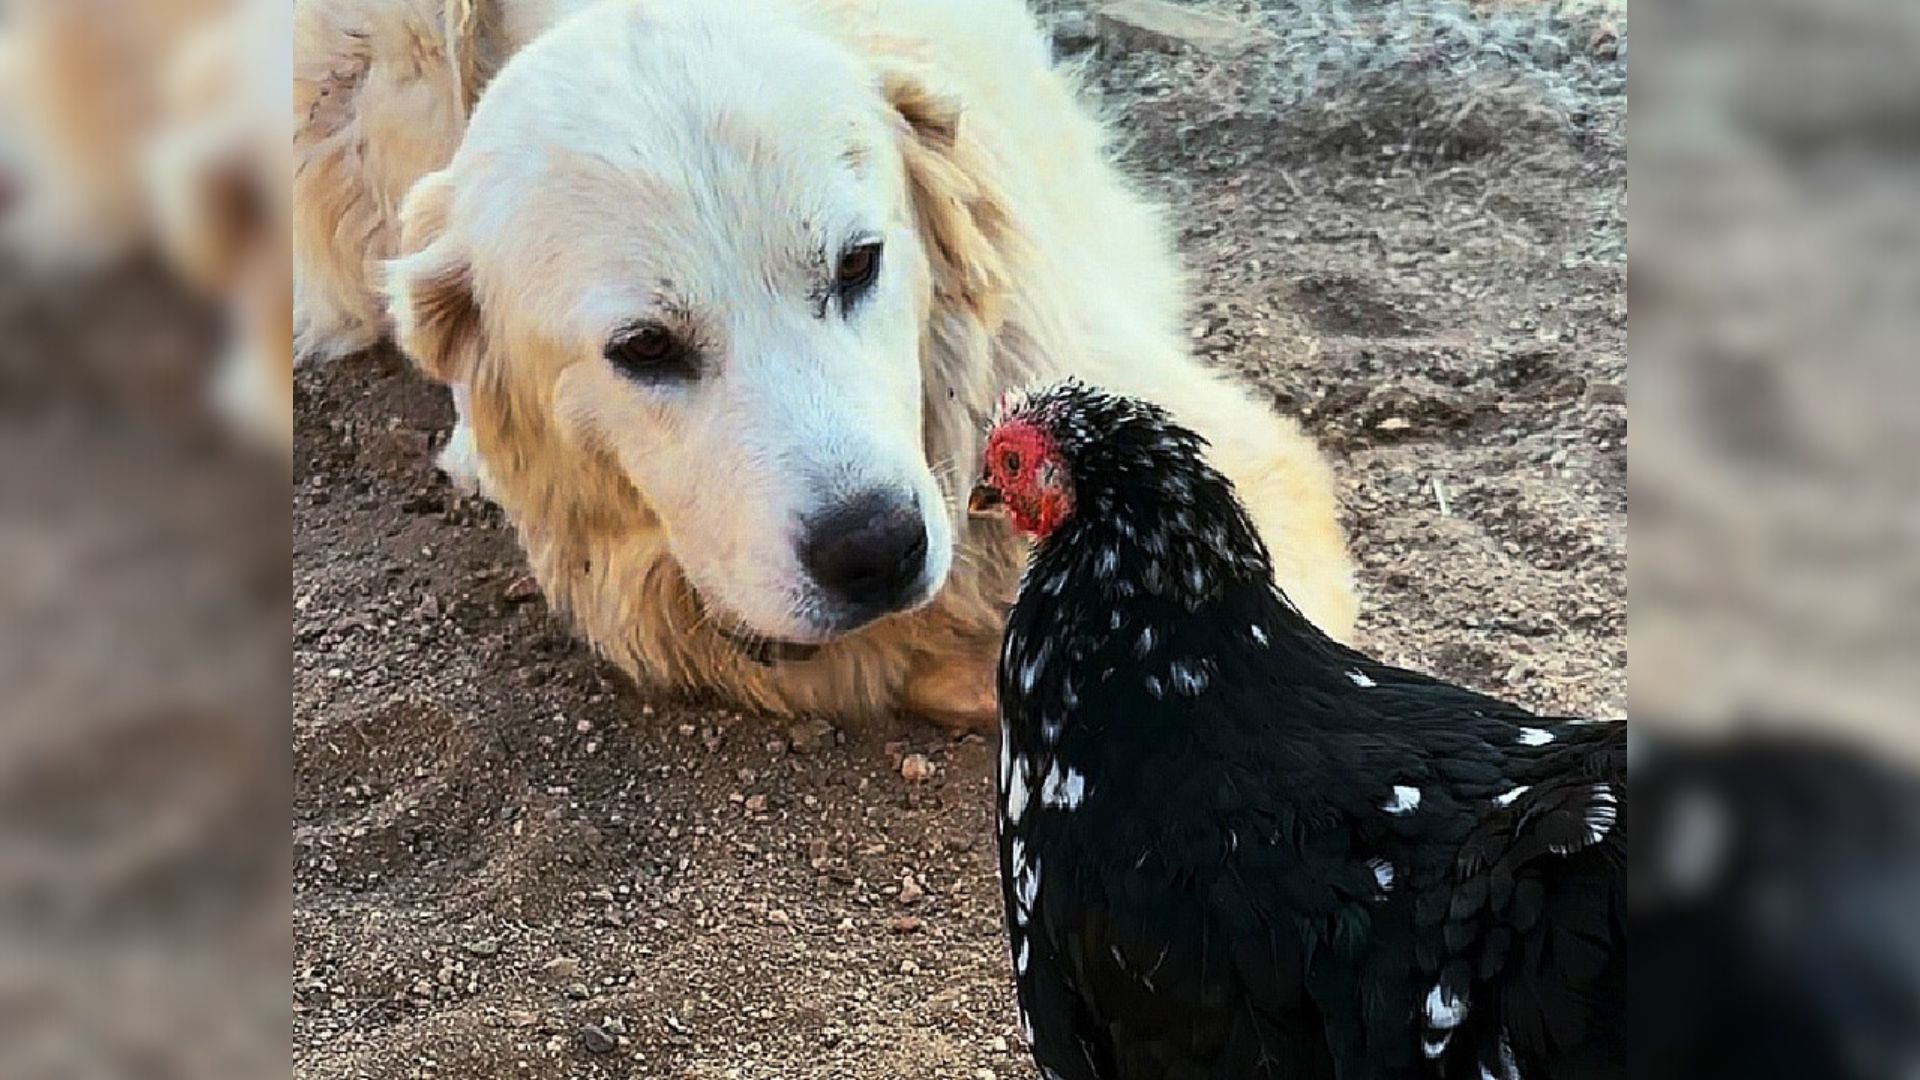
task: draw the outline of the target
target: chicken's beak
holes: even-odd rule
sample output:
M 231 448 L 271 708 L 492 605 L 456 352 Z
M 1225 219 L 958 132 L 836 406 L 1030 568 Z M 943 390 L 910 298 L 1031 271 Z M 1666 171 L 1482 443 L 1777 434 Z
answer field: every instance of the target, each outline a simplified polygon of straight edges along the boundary
M 972 490 L 968 502 L 968 514 L 973 517 L 990 517 L 999 516 L 1004 510 L 1004 502 L 998 489 L 987 483 L 978 483 Z

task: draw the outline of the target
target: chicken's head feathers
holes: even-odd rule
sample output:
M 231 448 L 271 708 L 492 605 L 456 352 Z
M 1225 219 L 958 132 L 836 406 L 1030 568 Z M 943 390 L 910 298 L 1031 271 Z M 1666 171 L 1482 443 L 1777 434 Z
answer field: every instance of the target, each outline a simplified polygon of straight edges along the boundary
M 985 458 L 971 505 L 976 510 L 1005 509 L 1017 529 L 1043 539 L 1071 519 L 1086 497 L 1100 494 L 1108 504 L 1128 488 L 1164 488 L 1160 495 L 1193 493 L 1196 480 L 1219 479 L 1204 462 L 1205 438 L 1177 423 L 1164 408 L 1151 402 L 1109 393 L 1072 378 L 1025 391 L 1010 392 L 1000 399 L 988 437 Z

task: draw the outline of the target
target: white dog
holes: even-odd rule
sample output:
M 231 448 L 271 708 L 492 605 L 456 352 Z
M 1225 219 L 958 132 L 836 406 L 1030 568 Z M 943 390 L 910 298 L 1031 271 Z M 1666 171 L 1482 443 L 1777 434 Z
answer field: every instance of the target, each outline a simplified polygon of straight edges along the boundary
M 1349 634 L 1356 606 L 1328 468 L 1297 427 L 1198 365 L 1185 350 L 1182 279 L 1160 213 L 1108 164 L 1103 132 L 1056 70 L 1033 20 L 1016 0 L 616 0 L 580 5 L 313 0 L 302 13 L 296 94 L 307 102 L 296 203 L 303 331 L 311 348 L 343 352 L 382 331 L 368 260 L 395 253 L 385 283 L 396 337 L 427 373 L 462 390 L 491 491 L 516 523 L 539 581 L 596 646 L 644 681 L 721 692 L 766 709 L 857 715 L 904 708 L 963 725 L 991 722 L 991 669 L 1019 555 L 999 528 L 974 529 L 961 512 L 988 412 L 1005 389 L 1065 374 L 1163 402 L 1215 442 L 1214 456 L 1253 507 L 1295 602 L 1334 635 Z

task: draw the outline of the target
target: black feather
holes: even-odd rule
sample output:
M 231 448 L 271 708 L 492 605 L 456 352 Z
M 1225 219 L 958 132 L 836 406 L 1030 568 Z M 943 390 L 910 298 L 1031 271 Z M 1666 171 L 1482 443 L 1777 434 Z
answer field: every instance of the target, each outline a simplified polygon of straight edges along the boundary
M 1009 624 L 1001 662 L 1000 863 L 1022 1013 L 1043 1077 L 1151 1080 L 1191 1077 L 1624 1076 L 1625 725 L 1552 720 L 1427 676 L 1380 664 L 1325 637 L 1273 586 L 1269 554 L 1226 480 L 1204 461 L 1204 442 L 1153 406 L 1066 383 L 1011 405 L 1008 414 L 1043 426 L 1060 449 L 1072 481 L 1074 515 L 1037 545 Z

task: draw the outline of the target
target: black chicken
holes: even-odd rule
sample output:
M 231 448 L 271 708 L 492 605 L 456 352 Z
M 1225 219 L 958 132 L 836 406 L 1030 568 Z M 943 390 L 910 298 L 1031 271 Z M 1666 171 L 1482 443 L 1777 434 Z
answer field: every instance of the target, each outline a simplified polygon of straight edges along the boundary
M 973 510 L 1001 509 L 1036 542 L 1000 655 L 999 860 L 1023 1025 L 1045 1080 L 1325 1077 L 1563 1078 L 1625 1076 L 1625 725 L 1539 718 L 1516 706 L 1372 660 L 1321 635 L 1274 586 L 1267 551 L 1227 480 L 1203 460 L 1204 441 L 1155 406 L 1067 382 L 1010 402 L 996 420 Z

